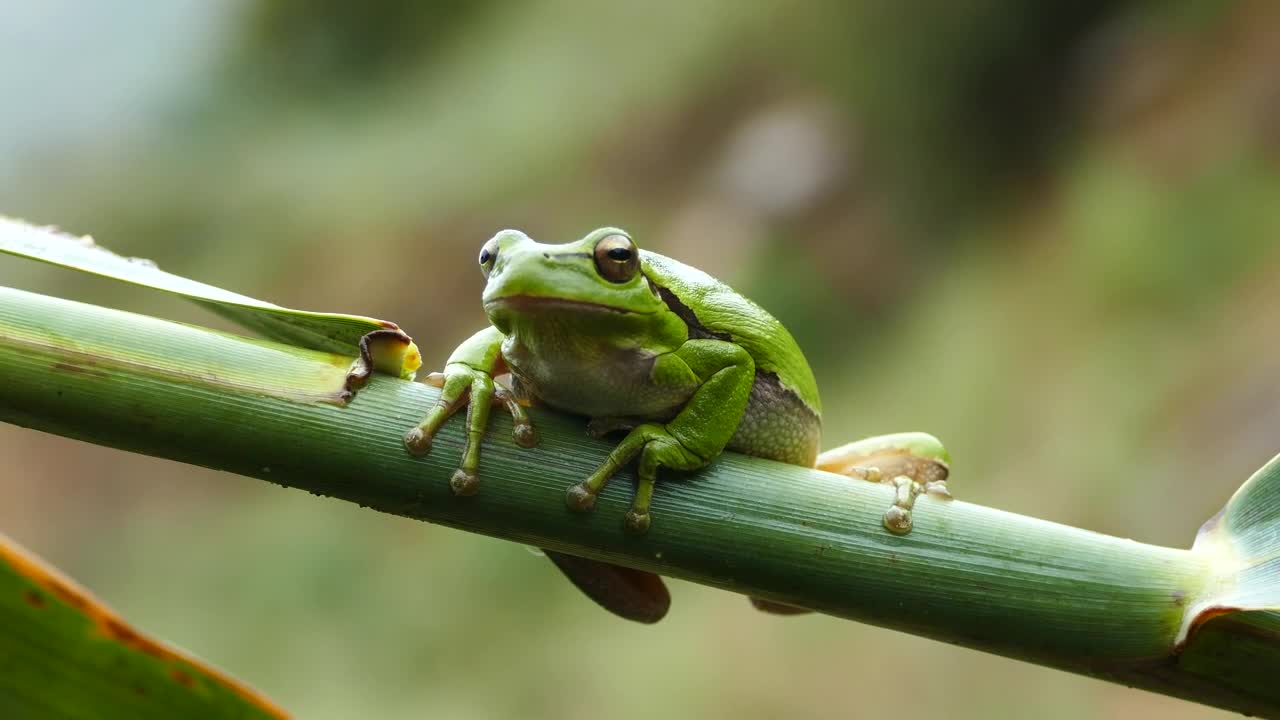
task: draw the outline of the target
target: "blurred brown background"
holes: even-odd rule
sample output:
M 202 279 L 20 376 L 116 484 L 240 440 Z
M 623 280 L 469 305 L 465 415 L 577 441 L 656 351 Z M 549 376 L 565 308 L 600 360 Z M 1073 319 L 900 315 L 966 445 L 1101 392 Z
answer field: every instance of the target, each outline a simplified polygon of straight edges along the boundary
M 628 227 L 642 246 L 677 257 L 725 279 L 781 317 L 805 347 L 824 392 L 827 446 L 872 433 L 921 428 L 942 437 L 956 457 L 953 488 L 963 499 L 1139 540 L 1184 547 L 1239 483 L 1280 448 L 1280 246 L 1280 4 L 1255 2 L 947 2 L 720 0 L 620 4 L 565 0 L 344 3 L 295 0 L 0 3 L 0 212 L 92 235 L 121 254 L 150 257 L 170 271 L 290 306 L 393 318 L 416 337 L 431 368 L 483 321 L 475 253 L 497 228 L 516 226 L 545 241 L 570 240 L 603 223 Z M 524 547 L 376 514 L 250 480 L 6 427 L 0 427 L 0 528 L 76 576 L 141 626 L 218 662 L 305 717 L 751 718 L 866 717 L 1210 718 L 1224 714 L 1194 705 L 828 617 L 779 619 L 755 613 L 741 597 L 677 582 L 673 614 L 656 628 L 631 626 L 599 611 Z M 10 259 L 0 262 L 0 283 L 220 327 L 219 321 L 168 298 Z

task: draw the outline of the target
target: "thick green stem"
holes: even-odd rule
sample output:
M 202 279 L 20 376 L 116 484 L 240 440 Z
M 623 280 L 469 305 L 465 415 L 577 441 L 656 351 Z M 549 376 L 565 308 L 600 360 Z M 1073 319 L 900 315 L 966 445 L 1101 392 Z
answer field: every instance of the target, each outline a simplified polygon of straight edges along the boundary
M 463 445 L 461 420 L 449 421 L 426 458 L 410 457 L 401 445 L 404 431 L 426 413 L 437 392 L 428 387 L 380 375 L 345 408 L 332 402 L 351 358 L 298 349 L 7 289 L 0 289 L 0 420 L 102 444 L 235 472 L 393 513 L 656 572 L 1253 714 L 1280 716 L 1280 686 L 1270 680 L 1280 669 L 1280 621 L 1271 613 L 1236 614 L 1207 623 L 1180 654 L 1173 647 L 1187 607 L 1209 581 L 1211 558 L 1206 554 L 1146 545 L 961 502 L 922 497 L 915 507 L 913 533 L 898 537 L 883 530 L 880 517 L 893 500 L 891 488 L 813 470 L 729 454 L 701 473 L 660 483 L 652 503 L 653 526 L 643 538 L 622 532 L 631 489 L 622 481 L 607 487 L 590 515 L 566 510 L 565 488 L 587 476 L 604 458 L 611 444 L 586 437 L 581 421 L 545 412 L 532 412 L 542 440 L 536 449 L 523 449 L 512 442 L 510 418 L 495 412 L 480 464 L 481 489 L 474 497 L 455 497 L 447 487 Z

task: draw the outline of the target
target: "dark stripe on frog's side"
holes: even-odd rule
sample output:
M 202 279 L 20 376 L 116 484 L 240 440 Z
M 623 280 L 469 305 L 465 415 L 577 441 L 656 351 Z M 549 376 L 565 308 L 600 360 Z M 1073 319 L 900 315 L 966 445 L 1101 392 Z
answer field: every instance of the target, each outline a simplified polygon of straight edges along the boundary
M 775 373 L 757 370 L 744 416 L 726 449 L 746 454 L 809 467 L 813 465 L 820 448 L 820 418 L 794 393 L 783 386 Z M 714 339 L 733 342 L 730 334 L 708 330 L 701 323 L 694 312 L 670 291 L 650 281 L 661 299 L 687 325 L 690 339 Z
M 655 288 L 658 295 L 668 307 L 674 313 L 683 320 L 688 328 L 690 339 L 714 339 L 726 341 L 733 341 L 729 333 L 708 330 L 698 319 L 693 310 L 686 305 L 671 291 L 654 283 L 650 280 L 651 287 Z

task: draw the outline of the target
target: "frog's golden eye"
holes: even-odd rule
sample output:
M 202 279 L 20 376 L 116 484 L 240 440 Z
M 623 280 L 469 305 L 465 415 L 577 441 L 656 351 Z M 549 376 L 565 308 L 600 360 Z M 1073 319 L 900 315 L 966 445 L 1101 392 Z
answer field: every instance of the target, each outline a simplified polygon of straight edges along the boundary
M 636 276 L 639 270 L 639 252 L 630 238 L 620 234 L 611 234 L 597 241 L 594 252 L 594 259 L 598 271 L 603 278 L 614 283 L 626 283 Z
M 498 244 L 495 238 L 488 241 L 481 249 L 478 260 L 481 268 L 482 273 L 487 279 L 495 263 L 498 252 Z

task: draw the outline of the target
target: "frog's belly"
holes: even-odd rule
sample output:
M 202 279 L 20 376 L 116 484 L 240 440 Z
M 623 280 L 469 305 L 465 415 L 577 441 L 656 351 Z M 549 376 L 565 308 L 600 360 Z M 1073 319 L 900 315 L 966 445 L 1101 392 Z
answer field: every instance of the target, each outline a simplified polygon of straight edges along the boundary
M 559 357 L 533 352 L 525 346 L 515 344 L 504 347 L 504 356 L 508 366 L 526 392 L 556 408 L 593 417 L 623 417 L 650 420 L 667 420 L 674 416 L 696 390 L 696 385 L 659 385 L 653 382 L 651 372 L 655 357 L 652 353 L 635 350 L 616 350 L 595 356 L 593 362 L 574 357 Z

